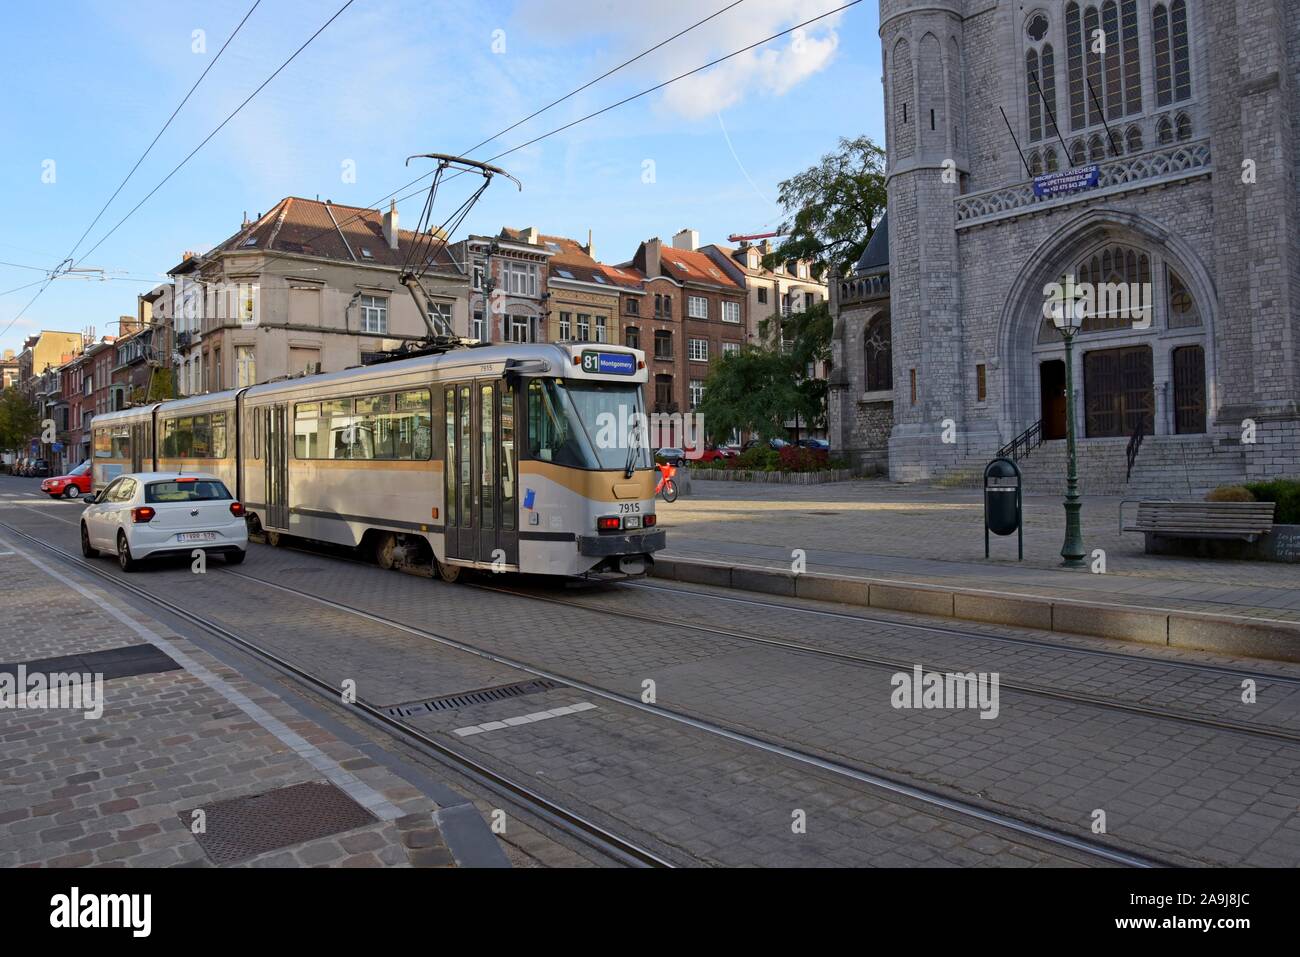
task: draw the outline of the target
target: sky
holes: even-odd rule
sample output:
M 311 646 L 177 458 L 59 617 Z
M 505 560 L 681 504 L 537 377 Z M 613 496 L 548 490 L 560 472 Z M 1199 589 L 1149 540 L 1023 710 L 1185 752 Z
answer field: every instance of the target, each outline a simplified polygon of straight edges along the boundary
M 262 0 L 220 58 L 216 56 L 254 0 L 123 0 L 69 3 L 5 5 L 0 22 L 0 331 L 0 352 L 42 328 L 114 334 L 118 316 L 135 314 L 137 294 L 162 281 L 186 250 L 205 252 L 289 194 L 370 207 L 431 167 L 411 154 L 441 152 L 486 159 L 648 88 L 841 5 L 846 0 L 747 0 L 472 153 L 470 148 L 734 0 L 356 0 L 143 205 L 126 215 L 335 11 L 345 0 Z M 694 227 L 705 244 L 779 225 L 778 184 L 834 148 L 839 138 L 867 134 L 883 144 L 877 2 L 862 3 L 497 159 L 524 187 L 497 178 L 454 237 L 524 226 L 584 240 L 591 229 L 597 258 L 614 264 L 631 258 L 640 241 Z M 207 66 L 212 69 L 72 257 L 90 278 L 59 278 L 26 310 L 42 275 L 63 260 Z M 466 175 L 439 192 L 435 221 L 443 220 L 478 182 Z M 422 192 L 399 204 L 402 226 L 413 227 L 424 199 Z

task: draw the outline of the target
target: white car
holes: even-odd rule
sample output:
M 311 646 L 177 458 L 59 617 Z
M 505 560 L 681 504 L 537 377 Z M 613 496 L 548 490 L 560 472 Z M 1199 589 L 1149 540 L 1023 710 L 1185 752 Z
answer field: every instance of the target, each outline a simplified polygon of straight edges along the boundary
M 82 553 L 88 558 L 96 557 L 101 550 L 115 553 L 124 572 L 135 571 L 142 559 L 167 555 L 187 555 L 200 548 L 208 554 L 221 553 L 229 565 L 243 562 L 247 548 L 247 527 L 244 509 L 218 477 L 205 473 L 145 472 L 119 475 L 103 490 L 87 498 L 80 526 Z

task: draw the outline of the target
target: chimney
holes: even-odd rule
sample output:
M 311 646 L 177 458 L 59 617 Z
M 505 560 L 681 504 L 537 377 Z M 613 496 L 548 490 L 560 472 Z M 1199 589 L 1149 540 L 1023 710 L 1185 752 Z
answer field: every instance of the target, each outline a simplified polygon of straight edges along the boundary
M 645 242 L 645 270 L 647 277 L 653 277 L 661 275 L 661 261 L 662 241 L 656 237 Z
M 390 209 L 383 215 L 383 234 L 390 248 L 394 250 L 399 249 L 399 216 L 395 200 L 390 200 Z
M 246 209 L 243 213 L 243 218 L 242 222 L 241 229 L 245 229 L 251 224 L 248 217 Z
M 589 227 L 588 234 L 588 242 L 586 246 L 586 252 L 589 257 L 595 259 L 594 250 L 593 234 L 591 229 Z
M 674 235 L 672 242 L 673 248 L 693 251 L 697 249 L 699 245 L 699 234 L 697 230 L 687 228 L 680 231 Z
M 535 226 L 529 226 L 520 231 L 521 239 L 525 242 L 534 245 L 538 244 L 539 232 Z

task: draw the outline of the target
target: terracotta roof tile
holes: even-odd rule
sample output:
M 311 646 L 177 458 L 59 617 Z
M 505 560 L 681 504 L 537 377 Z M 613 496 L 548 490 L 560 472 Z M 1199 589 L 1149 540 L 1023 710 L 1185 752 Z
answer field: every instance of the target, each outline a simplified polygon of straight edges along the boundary
M 661 268 L 673 278 L 682 281 L 692 281 L 739 289 L 739 285 L 729 276 L 705 253 L 665 246 L 660 253 Z
M 255 251 L 293 253 L 348 262 L 368 263 L 387 266 L 401 266 L 418 235 L 414 230 L 399 229 L 399 248 L 391 249 L 383 233 L 383 213 L 374 209 L 355 207 L 288 196 L 260 218 L 219 245 L 213 252 Z M 456 271 L 455 263 L 445 245 L 438 243 L 438 253 L 434 267 L 440 272 Z

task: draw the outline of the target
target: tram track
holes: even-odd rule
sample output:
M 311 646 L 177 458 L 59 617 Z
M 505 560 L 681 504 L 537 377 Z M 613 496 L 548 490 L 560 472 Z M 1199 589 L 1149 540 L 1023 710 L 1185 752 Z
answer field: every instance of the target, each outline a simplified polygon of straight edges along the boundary
M 917 662 L 838 651 L 770 636 L 739 632 L 657 614 L 653 616 L 607 608 L 596 605 L 479 583 L 466 583 L 470 587 L 531 600 L 549 603 L 633 621 L 652 627 L 670 626 L 803 654 L 891 672 L 910 672 Z M 1269 738 L 1300 745 L 1300 733 L 1274 727 L 1264 727 L 1125 702 L 1099 696 L 1000 679 L 1000 688 L 1036 697 L 1175 722 L 1255 737 Z M 926 670 L 959 672 L 967 669 L 947 668 L 941 665 L 932 665 Z M 695 592 L 683 592 L 698 597 L 716 597 Z M 800 610 L 789 606 L 777 606 L 787 610 Z M 1259 678 L 1257 673 L 1248 677 Z
M 543 795 L 525 783 L 491 768 L 468 753 L 450 746 L 409 723 L 392 716 L 385 709 L 358 698 L 349 707 L 370 726 L 401 741 L 427 757 L 450 766 L 472 782 L 620 864 L 638 867 L 676 867 L 674 862 L 631 839 L 614 833 L 581 813 Z M 244 651 L 288 678 L 334 704 L 340 699 L 337 686 L 321 676 L 286 659 L 253 640 L 130 582 L 75 554 L 37 538 L 2 521 L 0 527 L 28 544 L 40 547 L 57 558 L 163 610 Z M 257 578 L 242 575 L 237 576 L 260 582 Z
M 846 778 L 898 797 L 907 797 L 919 803 L 1109 863 L 1137 867 L 1179 866 L 1174 862 L 1075 835 L 935 790 L 925 785 L 871 771 L 659 705 L 643 704 L 641 700 L 529 662 L 521 661 L 460 640 L 381 615 L 348 606 L 316 594 L 224 567 L 223 573 L 485 659 L 645 713 Z M 51 551 L 69 563 L 88 570 L 238 645 L 246 641 L 239 636 L 227 637 L 226 629 L 128 584 L 74 555 L 1 523 L 27 541 Z M 426 734 L 384 714 L 371 716 L 379 725 L 398 726 L 402 737 L 411 736 L 420 749 L 434 751 L 456 765 L 466 758 Z M 540 598 L 536 595 L 464 581 L 460 585 L 500 592 L 531 600 L 545 600 L 621 617 L 639 617 L 557 599 Z M 342 556 L 327 555 L 291 544 L 290 550 L 367 565 L 372 563 Z M 498 772 L 483 768 L 484 784 L 499 793 L 501 783 L 493 784 Z M 313 683 L 333 700 L 337 699 L 337 689 L 312 676 Z M 722 632 L 692 623 L 681 623 L 700 630 Z M 515 790 L 508 778 L 503 785 L 507 791 Z M 805 652 L 812 649 L 789 647 L 785 650 Z M 285 666 L 292 671 L 302 670 L 286 661 Z M 560 818 L 583 818 L 570 812 Z M 846 657 L 838 653 L 827 652 L 828 657 Z M 473 758 L 467 759 L 472 765 L 479 766 Z M 662 626 L 662 617 L 652 620 Z M 756 636 L 730 635 L 752 639 Z M 882 618 L 881 623 L 897 624 Z

